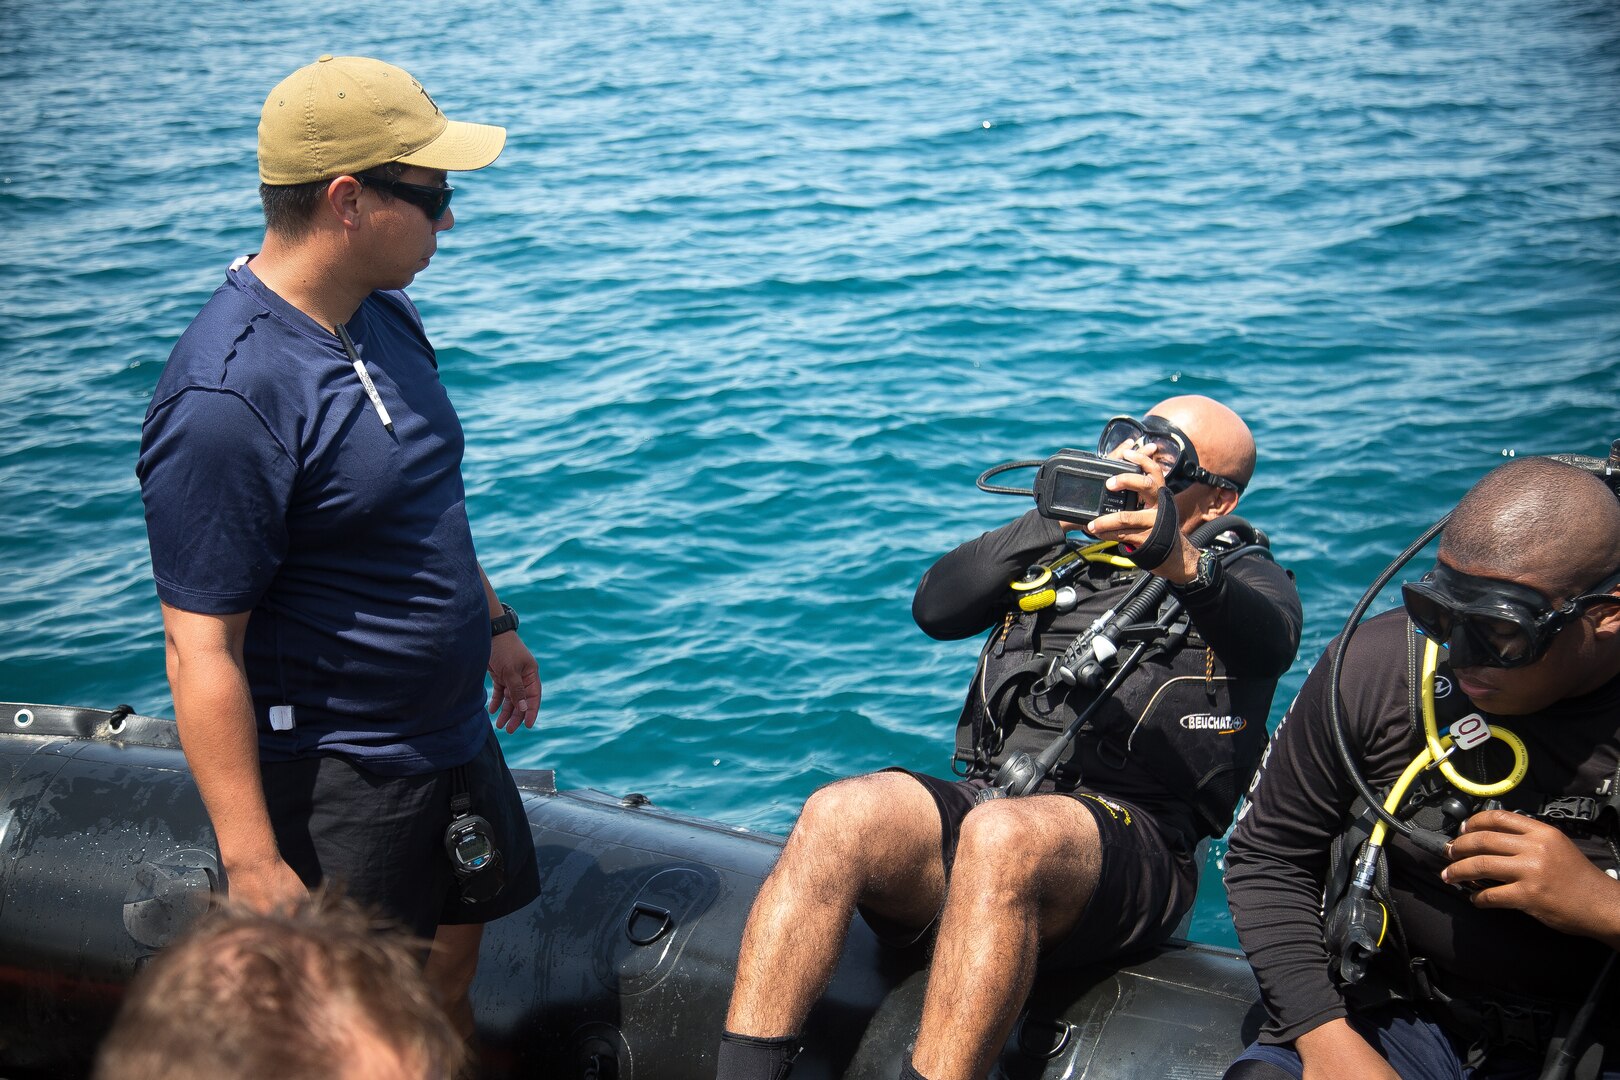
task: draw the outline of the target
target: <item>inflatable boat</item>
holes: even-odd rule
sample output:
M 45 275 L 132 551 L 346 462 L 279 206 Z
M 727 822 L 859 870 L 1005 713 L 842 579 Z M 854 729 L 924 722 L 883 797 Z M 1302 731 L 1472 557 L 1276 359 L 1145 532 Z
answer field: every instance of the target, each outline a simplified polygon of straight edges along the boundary
M 644 795 L 559 790 L 547 770 L 516 770 L 544 883 L 540 897 L 520 912 L 489 925 L 472 999 L 491 1076 L 593 1080 L 711 1080 L 739 942 L 750 904 L 782 845 L 781 837 L 660 810 Z M 212 830 L 184 761 L 173 721 L 112 710 L 0 703 L 0 1077 L 82 1077 L 132 975 L 206 909 L 221 883 Z M 1259 1027 L 1254 979 L 1239 953 L 1178 940 L 1123 964 L 1041 979 L 1017 1022 L 993 1074 L 1005 1080 L 1191 1080 L 1218 1077 Z M 893 1080 L 914 1038 L 924 990 L 926 957 L 883 949 L 857 918 L 833 984 L 810 1018 L 794 1080 Z

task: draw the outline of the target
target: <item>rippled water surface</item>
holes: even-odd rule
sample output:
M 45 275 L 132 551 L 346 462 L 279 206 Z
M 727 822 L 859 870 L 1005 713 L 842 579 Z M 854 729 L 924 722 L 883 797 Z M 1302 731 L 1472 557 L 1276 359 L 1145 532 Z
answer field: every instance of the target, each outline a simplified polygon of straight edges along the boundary
M 512 136 L 497 166 L 458 180 L 457 225 L 414 288 L 470 440 L 465 476 L 480 555 L 544 667 L 543 729 L 505 741 L 515 764 L 556 767 L 563 785 L 648 792 L 664 806 L 783 831 L 810 790 L 832 778 L 893 763 L 942 770 L 977 643 L 931 643 L 909 621 L 910 591 L 933 557 L 1024 508 L 972 486 L 984 466 L 1092 441 L 1102 419 L 1183 391 L 1211 394 L 1237 407 L 1256 429 L 1263 461 L 1244 508 L 1297 574 L 1307 613 L 1305 644 L 1272 721 L 1375 571 L 1506 453 L 1603 452 L 1620 430 L 1620 10 L 1602 0 L 1108 3 L 600 3 L 320 4 L 0 3 L 0 698 L 171 711 L 133 463 L 141 416 L 171 344 L 235 256 L 259 242 L 253 127 L 268 87 L 321 52 L 374 54 L 411 69 L 452 116 L 505 124 Z M 1232 941 L 1221 890 L 1205 887 L 1194 932 Z

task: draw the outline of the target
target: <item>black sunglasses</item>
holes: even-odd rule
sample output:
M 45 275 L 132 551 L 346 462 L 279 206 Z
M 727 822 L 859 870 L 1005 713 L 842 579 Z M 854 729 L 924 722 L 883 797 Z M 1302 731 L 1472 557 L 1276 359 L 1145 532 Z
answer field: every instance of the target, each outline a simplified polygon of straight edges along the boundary
M 414 184 L 375 175 L 360 173 L 353 177 L 364 185 L 382 190 L 421 209 L 432 222 L 439 222 L 449 209 L 454 190 L 450 185 L 429 186 Z

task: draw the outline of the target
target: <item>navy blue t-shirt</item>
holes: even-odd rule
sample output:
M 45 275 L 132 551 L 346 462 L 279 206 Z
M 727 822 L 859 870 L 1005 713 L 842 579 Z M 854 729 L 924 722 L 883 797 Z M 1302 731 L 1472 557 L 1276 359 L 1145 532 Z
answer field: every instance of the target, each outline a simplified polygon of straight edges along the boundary
M 261 758 L 273 762 L 319 753 L 342 753 L 375 772 L 400 775 L 436 771 L 471 760 L 488 733 L 482 693 L 491 644 L 487 604 L 473 549 L 461 475 L 464 433 L 437 374 L 435 356 L 413 305 L 402 292 L 373 292 L 345 325 L 394 423 L 389 434 L 338 339 L 273 292 L 245 266 L 232 270 L 179 340 L 161 377 L 143 426 L 139 474 L 157 592 L 172 607 L 204 614 L 250 613 L 244 655 L 258 721 Z

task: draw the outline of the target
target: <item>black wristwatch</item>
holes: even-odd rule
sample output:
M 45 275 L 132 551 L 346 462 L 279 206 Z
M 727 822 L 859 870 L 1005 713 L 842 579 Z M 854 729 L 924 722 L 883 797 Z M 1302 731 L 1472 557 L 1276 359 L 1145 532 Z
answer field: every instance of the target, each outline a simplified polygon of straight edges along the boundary
M 1210 549 L 1202 549 L 1198 557 L 1194 576 L 1190 581 L 1175 587 L 1181 593 L 1191 593 L 1209 588 L 1215 584 L 1219 563 L 1217 553 Z
M 491 619 L 491 636 L 497 636 L 503 633 L 515 630 L 519 625 L 519 618 L 517 614 L 509 605 L 502 602 L 501 606 L 503 613 L 500 617 Z

